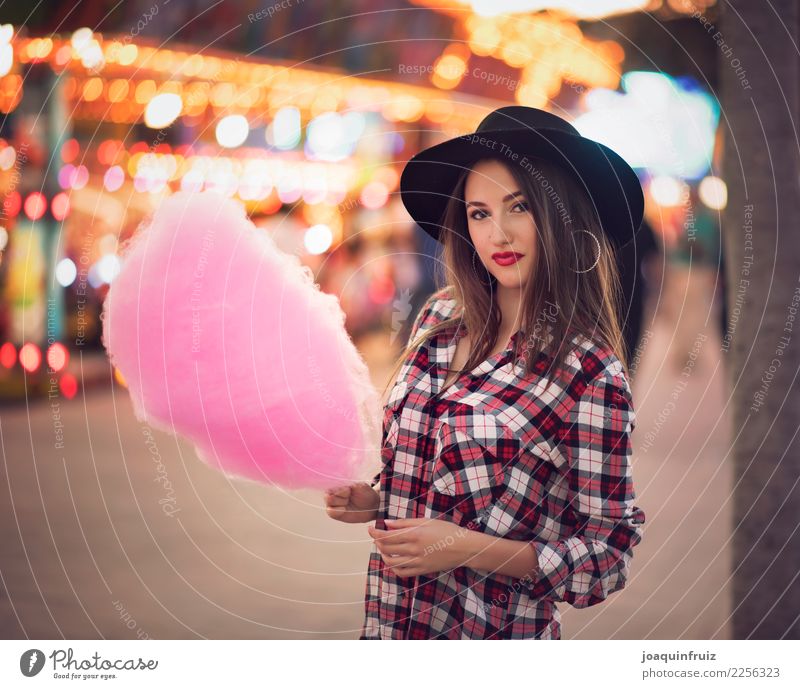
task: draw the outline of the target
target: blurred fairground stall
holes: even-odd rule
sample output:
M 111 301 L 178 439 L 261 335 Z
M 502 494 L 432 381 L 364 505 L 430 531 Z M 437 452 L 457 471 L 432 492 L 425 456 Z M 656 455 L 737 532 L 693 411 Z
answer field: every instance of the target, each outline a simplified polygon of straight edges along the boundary
M 215 189 L 241 200 L 255 224 L 309 266 L 323 289 L 339 295 L 352 335 L 390 326 L 396 295 L 421 289 L 430 269 L 415 257 L 422 253 L 419 235 L 396 194 L 401 167 L 414 152 L 441 139 L 471 131 L 490 110 L 512 102 L 549 109 L 571 119 L 582 134 L 611 145 L 641 172 L 647 196 L 647 218 L 664 249 L 678 257 L 690 234 L 706 238 L 713 256 L 726 184 L 716 174 L 719 111 L 712 86 L 676 65 L 676 74 L 654 70 L 613 25 L 646 10 L 666 23 L 688 21 L 692 12 L 713 12 L 713 2 L 651 2 L 646 0 L 473 2 L 416 0 L 409 8 L 452 26 L 452 41 L 405 43 L 375 70 L 314 61 L 327 45 L 297 41 L 276 58 L 237 50 L 231 43 L 179 43 L 165 7 L 143 3 L 140 17 L 115 35 L 82 28 L 66 33 L 34 33 L 28 24 L 0 26 L 0 290 L 0 397 L 9 400 L 56 393 L 70 399 L 79 391 L 83 353 L 101 353 L 99 313 L 104 295 L 120 267 L 120 248 L 163 197 L 179 190 Z M 364 17 L 353 29 L 367 39 L 374 28 Z M 280 19 L 302 21 L 303 6 Z M 291 27 L 276 24 L 275 30 L 286 36 Z

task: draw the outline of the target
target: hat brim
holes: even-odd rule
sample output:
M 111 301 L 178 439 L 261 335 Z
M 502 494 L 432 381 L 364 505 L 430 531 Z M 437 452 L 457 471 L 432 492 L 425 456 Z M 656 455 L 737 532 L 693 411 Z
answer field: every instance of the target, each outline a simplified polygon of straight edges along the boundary
M 531 157 L 542 158 L 564 166 L 583 187 L 596 208 L 602 228 L 617 249 L 633 240 L 642 220 L 644 209 L 644 195 L 637 175 L 624 159 L 607 146 L 587 138 L 552 129 L 510 129 L 488 131 L 456 137 L 423 150 L 409 160 L 402 173 L 400 181 L 401 198 L 410 215 L 424 231 L 439 241 L 444 211 L 460 174 L 486 156 L 500 157 L 509 163 L 535 167 L 536 161 Z

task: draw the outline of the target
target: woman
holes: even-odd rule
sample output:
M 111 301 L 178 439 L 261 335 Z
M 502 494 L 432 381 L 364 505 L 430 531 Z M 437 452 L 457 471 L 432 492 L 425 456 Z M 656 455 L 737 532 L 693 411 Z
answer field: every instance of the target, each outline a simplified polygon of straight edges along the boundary
M 474 133 L 425 150 L 410 160 L 401 177 L 402 200 L 419 225 L 443 244 L 444 285 L 429 298 L 415 319 L 408 346 L 399 360 L 384 412 L 382 469 L 370 484 L 362 483 L 327 493 L 328 515 L 345 522 L 377 522 L 367 528 L 375 543 L 369 561 L 362 639 L 561 638 L 557 601 L 583 608 L 600 602 L 625 585 L 634 546 L 640 541 L 644 512 L 633 504 L 630 436 L 635 420 L 618 315 L 618 279 L 613 251 L 632 237 L 641 220 L 643 200 L 637 176 L 613 151 L 582 137 L 563 119 L 537 109 L 511 105 L 489 114 Z

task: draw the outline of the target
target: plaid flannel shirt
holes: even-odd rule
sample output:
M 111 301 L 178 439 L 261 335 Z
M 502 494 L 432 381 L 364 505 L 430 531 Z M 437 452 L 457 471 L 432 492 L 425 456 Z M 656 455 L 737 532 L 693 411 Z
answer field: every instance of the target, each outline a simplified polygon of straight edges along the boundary
M 488 358 L 441 393 L 447 367 L 452 361 L 457 335 L 464 327 L 462 321 L 418 347 L 404 363 L 384 408 L 381 469 L 371 483 L 380 486 L 379 518 L 442 518 L 497 537 L 530 542 L 540 567 L 536 576 L 519 578 L 462 567 L 415 577 L 397 577 L 386 568 L 376 545 L 370 554 L 365 595 L 365 617 L 360 639 L 479 639 L 562 638 L 557 601 L 581 608 L 599 603 L 625 586 L 634 547 L 641 539 L 645 513 L 635 505 L 631 471 L 631 435 L 636 420 L 629 385 L 617 356 L 588 340 L 575 338 L 564 366 L 558 372 L 548 371 L 549 359 L 540 353 L 534 374 L 524 375 L 517 347 L 523 332 L 514 333 L 505 350 Z M 413 323 L 410 339 L 454 314 L 456 304 L 445 288 L 431 295 Z M 555 379 L 545 392 L 548 376 Z

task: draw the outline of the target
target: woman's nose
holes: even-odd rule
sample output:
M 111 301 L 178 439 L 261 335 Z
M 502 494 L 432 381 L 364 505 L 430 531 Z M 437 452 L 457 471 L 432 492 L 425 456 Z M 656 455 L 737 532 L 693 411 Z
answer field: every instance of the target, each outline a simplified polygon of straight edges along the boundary
M 490 233 L 490 239 L 491 243 L 499 248 L 501 248 L 511 243 L 511 234 L 507 227 L 505 227 L 503 221 L 493 221 Z

